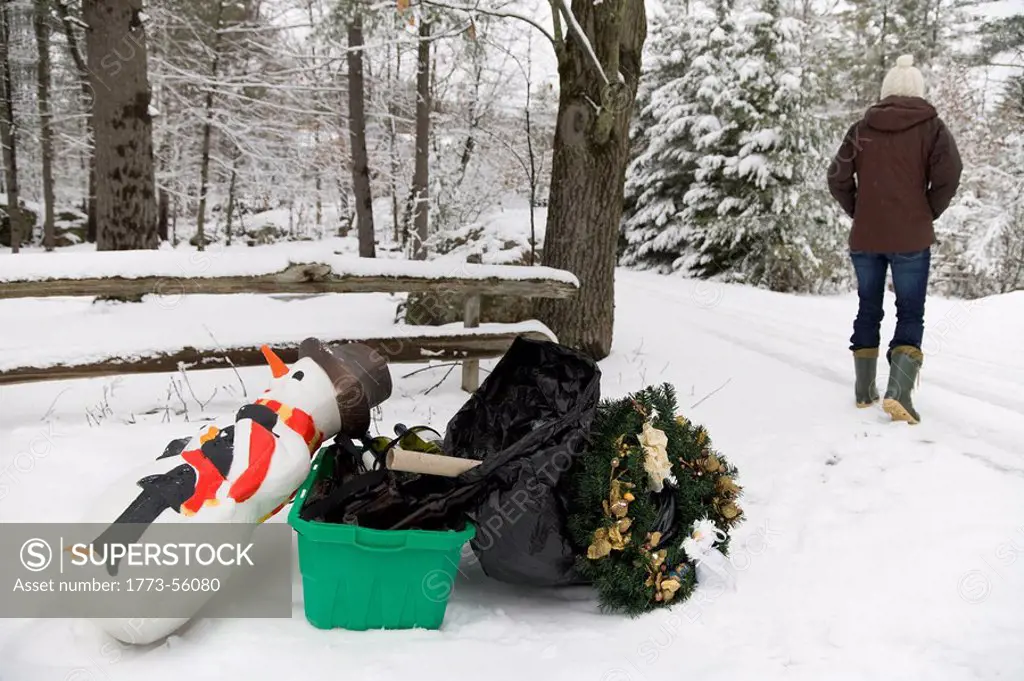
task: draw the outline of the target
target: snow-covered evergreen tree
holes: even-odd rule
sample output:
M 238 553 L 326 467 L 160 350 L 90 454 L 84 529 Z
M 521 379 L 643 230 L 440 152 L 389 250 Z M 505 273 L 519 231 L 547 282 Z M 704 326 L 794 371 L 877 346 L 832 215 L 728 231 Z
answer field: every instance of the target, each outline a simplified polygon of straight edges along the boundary
M 820 178 L 828 160 L 821 152 L 824 135 L 812 109 L 821 105 L 815 80 L 802 66 L 802 25 L 797 19 L 784 16 L 778 0 L 761 0 L 757 9 L 697 6 L 685 22 L 676 21 L 655 34 L 655 65 L 643 97 L 634 138 L 638 151 L 627 176 L 627 212 L 623 228 L 625 244 L 622 262 L 627 265 L 681 271 L 703 277 L 719 276 L 784 290 L 812 290 L 838 270 L 835 253 L 840 250 L 837 214 Z
M 994 111 L 986 109 L 984 92 L 976 87 L 968 67 L 948 68 L 935 85 L 931 98 L 955 136 L 964 161 L 964 171 L 959 192 L 948 210 L 936 224 L 938 243 L 934 249 L 932 287 L 944 295 L 974 298 L 1024 288 L 1024 117 L 1017 83 L 1012 79 L 1006 84 L 1001 101 Z
M 1024 56 L 1024 14 L 1018 13 L 1007 16 L 989 20 L 979 30 L 981 41 L 977 56 L 982 63 L 988 63 L 1002 56 L 1012 62 L 1013 58 L 1019 59 Z
M 710 107 L 711 103 L 702 100 L 714 96 L 715 82 L 722 72 L 716 56 L 735 29 L 728 18 L 703 3 L 686 9 L 670 5 L 666 7 L 669 17 L 654 24 L 649 45 L 648 72 L 641 81 L 637 99 L 638 113 L 632 135 L 634 159 L 627 171 L 623 233 L 625 246 L 621 261 L 625 265 L 670 271 L 686 249 L 689 226 L 680 219 L 684 195 L 693 181 L 698 158 L 694 137 L 702 110 Z
M 821 167 L 826 167 L 819 153 L 821 136 L 811 110 L 816 105 L 814 80 L 800 68 L 801 21 L 783 16 L 779 0 L 762 0 L 757 10 L 745 12 L 737 21 L 741 29 L 721 55 L 725 73 L 736 73 L 737 77 L 702 122 L 707 133 L 697 139 L 700 156 L 694 182 L 686 193 L 683 219 L 694 225 L 690 253 L 681 264 L 692 273 L 705 277 L 728 273 L 730 278 L 781 290 L 807 290 L 816 288 L 822 277 L 822 262 L 815 246 L 824 237 L 825 256 L 835 248 L 831 238 L 836 232 L 836 214 L 820 184 Z
M 1024 289 L 1024 126 L 1022 118 L 1018 118 L 1014 130 L 1003 139 L 1003 165 L 1005 172 L 1002 179 L 1004 188 L 1005 208 L 996 242 L 996 249 L 997 256 L 994 269 L 994 282 L 996 290 L 1001 293 Z

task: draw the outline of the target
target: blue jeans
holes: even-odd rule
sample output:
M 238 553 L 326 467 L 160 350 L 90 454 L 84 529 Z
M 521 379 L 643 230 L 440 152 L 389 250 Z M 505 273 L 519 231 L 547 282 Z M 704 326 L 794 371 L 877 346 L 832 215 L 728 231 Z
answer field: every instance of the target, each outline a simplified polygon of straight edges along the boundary
M 859 309 L 854 323 L 850 349 L 878 348 L 880 344 L 880 326 L 884 315 L 883 306 L 887 268 L 891 267 L 893 283 L 896 297 L 897 321 L 894 335 L 889 345 L 889 351 L 900 345 L 914 346 L 920 350 L 924 331 L 924 311 L 930 265 L 930 249 L 916 252 L 879 254 L 851 250 L 851 257 L 858 281 Z

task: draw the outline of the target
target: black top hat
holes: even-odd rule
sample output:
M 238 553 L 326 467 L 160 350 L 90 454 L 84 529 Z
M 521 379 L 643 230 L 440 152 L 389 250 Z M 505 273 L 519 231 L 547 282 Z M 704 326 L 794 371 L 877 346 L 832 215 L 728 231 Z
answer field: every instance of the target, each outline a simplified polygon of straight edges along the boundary
M 371 423 L 370 410 L 390 397 L 392 390 L 392 383 L 386 357 L 378 351 L 365 345 L 356 343 L 341 343 L 328 345 L 315 338 L 307 338 L 299 345 L 298 358 L 309 357 L 324 370 L 334 385 L 337 404 L 341 420 L 341 433 L 353 438 L 365 435 Z

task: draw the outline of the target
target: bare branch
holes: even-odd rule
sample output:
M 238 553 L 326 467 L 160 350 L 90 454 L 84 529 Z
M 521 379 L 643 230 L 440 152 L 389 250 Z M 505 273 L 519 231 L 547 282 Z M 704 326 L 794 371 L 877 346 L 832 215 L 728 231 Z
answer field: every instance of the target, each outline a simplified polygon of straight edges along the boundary
M 471 15 L 477 14 L 502 18 L 510 18 L 525 22 L 530 25 L 544 35 L 547 40 L 556 48 L 558 44 L 555 38 L 544 27 L 534 20 L 518 13 L 501 10 L 494 10 L 482 8 L 478 5 L 463 5 L 432 0 L 420 0 L 421 4 L 431 6 L 458 11 L 462 11 Z

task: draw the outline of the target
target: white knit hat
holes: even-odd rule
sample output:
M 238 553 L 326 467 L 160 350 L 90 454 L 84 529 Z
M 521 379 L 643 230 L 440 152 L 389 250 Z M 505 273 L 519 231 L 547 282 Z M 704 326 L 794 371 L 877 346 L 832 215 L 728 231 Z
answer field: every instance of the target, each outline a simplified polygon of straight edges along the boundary
M 924 97 L 925 91 L 925 85 L 923 76 L 919 70 L 913 66 L 914 60 L 913 55 L 901 55 L 896 61 L 896 66 L 891 69 L 884 78 L 881 89 L 881 99 L 891 96 L 916 97 Z

